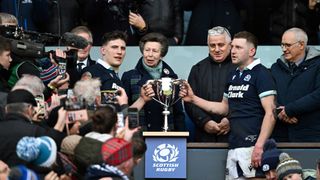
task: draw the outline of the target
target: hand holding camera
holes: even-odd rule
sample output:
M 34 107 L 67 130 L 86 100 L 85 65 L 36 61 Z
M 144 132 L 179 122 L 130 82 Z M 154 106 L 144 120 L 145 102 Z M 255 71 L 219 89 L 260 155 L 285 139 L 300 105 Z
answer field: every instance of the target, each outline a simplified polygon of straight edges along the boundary
M 77 121 L 87 121 L 88 119 L 88 115 L 86 107 L 86 105 L 85 101 L 79 100 L 77 98 L 73 97 L 70 97 L 66 99 L 65 106 L 66 111 L 67 109 L 67 113 L 66 120 L 67 124 L 73 123 Z
M 101 104 L 116 104 L 117 100 L 116 96 L 118 95 L 118 91 L 116 90 L 102 90 L 101 93 Z

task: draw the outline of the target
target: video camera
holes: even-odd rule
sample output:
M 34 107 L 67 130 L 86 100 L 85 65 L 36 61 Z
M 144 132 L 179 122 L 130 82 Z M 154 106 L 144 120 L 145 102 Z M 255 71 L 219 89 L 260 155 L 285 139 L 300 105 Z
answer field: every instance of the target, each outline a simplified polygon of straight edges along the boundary
M 0 35 L 10 40 L 11 42 L 11 51 L 16 55 L 25 58 L 39 58 L 48 57 L 50 52 L 45 52 L 45 46 L 49 44 L 60 44 L 73 47 L 77 49 L 82 49 L 88 46 L 89 42 L 82 37 L 69 32 L 65 33 L 61 36 L 49 33 L 40 33 L 33 31 L 24 31 L 21 27 L 15 26 L 0 26 Z M 67 51 L 67 57 L 74 58 L 74 54 L 76 54 L 76 51 Z

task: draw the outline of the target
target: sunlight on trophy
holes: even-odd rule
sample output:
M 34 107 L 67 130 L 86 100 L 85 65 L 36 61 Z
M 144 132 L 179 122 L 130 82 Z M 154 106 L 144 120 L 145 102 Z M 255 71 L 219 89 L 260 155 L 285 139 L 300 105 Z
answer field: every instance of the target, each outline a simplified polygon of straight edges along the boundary
M 153 80 L 148 80 L 147 83 L 152 85 L 155 91 L 155 97 L 153 97 L 153 99 L 162 105 L 164 109 L 162 113 L 164 116 L 164 125 L 163 129 L 166 133 L 168 130 L 168 116 L 171 112 L 167 109 L 176 103 L 181 98 L 177 96 L 176 98 L 176 93 L 183 84 L 186 80 L 167 78 L 169 77 Z

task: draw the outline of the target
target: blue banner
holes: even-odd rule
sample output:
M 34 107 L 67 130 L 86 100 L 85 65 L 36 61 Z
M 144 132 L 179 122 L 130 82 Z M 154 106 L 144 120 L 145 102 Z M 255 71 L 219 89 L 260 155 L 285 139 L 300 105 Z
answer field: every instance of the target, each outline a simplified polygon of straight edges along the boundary
M 150 137 L 146 138 L 147 150 L 145 157 L 145 178 L 186 178 L 186 149 L 186 138 L 161 138 Z

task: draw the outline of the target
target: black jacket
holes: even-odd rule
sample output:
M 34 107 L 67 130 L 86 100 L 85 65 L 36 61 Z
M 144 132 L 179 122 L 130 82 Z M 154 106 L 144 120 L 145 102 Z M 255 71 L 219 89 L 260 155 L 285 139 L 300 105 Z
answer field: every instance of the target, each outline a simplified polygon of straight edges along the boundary
M 173 40 L 173 36 L 179 39 L 179 42 L 181 42 L 183 34 L 183 9 L 182 11 L 180 0 L 144 0 L 143 3 L 139 12 L 143 18 L 146 22 L 148 27 L 148 32 L 156 32 L 161 33 L 166 36 L 170 40 L 168 41 Z
M 222 26 L 227 28 L 230 32 L 232 36 L 243 29 L 241 21 L 240 15 L 237 8 L 235 3 L 240 0 L 183 0 L 182 2 L 184 10 L 189 11 L 193 11 L 190 19 L 189 26 L 187 31 L 185 45 L 207 45 L 207 36 L 208 30 L 215 26 Z
M 78 0 L 57 0 L 53 1 L 43 0 L 33 0 L 32 5 L 33 3 L 33 9 L 31 13 L 33 21 L 40 32 L 47 32 L 61 35 L 66 32 L 71 31 L 71 29 L 79 25 L 80 23 L 80 5 Z
M 83 13 L 82 13 L 84 21 L 89 25 L 87 25 L 93 33 L 93 45 L 98 46 L 96 45 L 101 45 L 101 37 L 107 32 L 111 32 L 115 30 L 125 31 L 128 35 L 127 45 L 137 45 L 138 41 L 136 37 L 137 30 L 131 26 L 130 26 L 128 18 L 129 14 L 129 1 L 117 1 L 97 0 L 91 1 L 85 0 L 81 0 L 81 5 L 83 8 Z
M 269 9 L 273 10 L 269 13 L 270 19 L 270 30 L 271 44 L 279 45 L 281 42 L 281 38 L 284 31 L 292 27 L 298 27 L 304 30 L 308 35 L 308 44 L 318 44 L 317 33 L 319 29 L 318 24 L 319 26 L 320 20 L 320 16 L 319 3 L 313 11 L 308 8 L 308 1 L 302 0 L 273 0 L 272 7 Z
M 226 82 L 227 78 L 231 71 L 235 69 L 236 66 L 232 64 L 230 56 L 221 63 L 215 62 L 209 55 L 208 57 L 199 62 L 193 66 L 191 70 L 189 75 L 188 80 L 195 94 L 200 97 L 210 101 L 216 101 L 220 102 L 222 100 Z M 204 131 L 204 126 L 209 120 L 213 120 L 219 123 L 223 117 L 215 114 L 210 114 L 206 112 L 194 105 L 189 103 L 185 103 L 185 108 L 187 113 L 193 122 L 195 123 L 196 129 L 195 141 L 208 142 L 227 141 L 227 137 L 219 136 L 219 137 L 214 134 L 209 134 Z
M 78 72 L 77 70 L 77 66 L 76 61 L 73 62 L 67 65 L 67 71 L 70 76 L 70 82 L 69 87 L 72 88 L 73 88 L 76 82 L 81 79 L 82 72 Z M 88 63 L 86 67 L 88 67 L 93 65 L 97 62 L 93 60 L 92 60 L 90 56 L 88 56 L 88 58 L 87 63 Z
M 8 81 L 10 74 L 10 72 L 2 67 L 1 63 L 0 65 L 0 91 L 3 92 L 9 92 L 10 90 L 9 86 L 8 85 Z
M 40 126 L 31 123 L 29 119 L 24 116 L 20 114 L 14 113 L 10 113 L 5 116 L 5 120 L 1 121 L 0 124 L 0 159 L 6 163 L 11 167 L 20 164 L 28 164 L 19 158 L 16 153 L 16 146 L 18 142 L 22 137 L 29 136 L 33 137 L 48 136 L 54 139 L 56 143 L 58 148 L 60 147 L 62 141 L 65 136 L 65 134 L 50 128 L 46 129 Z

